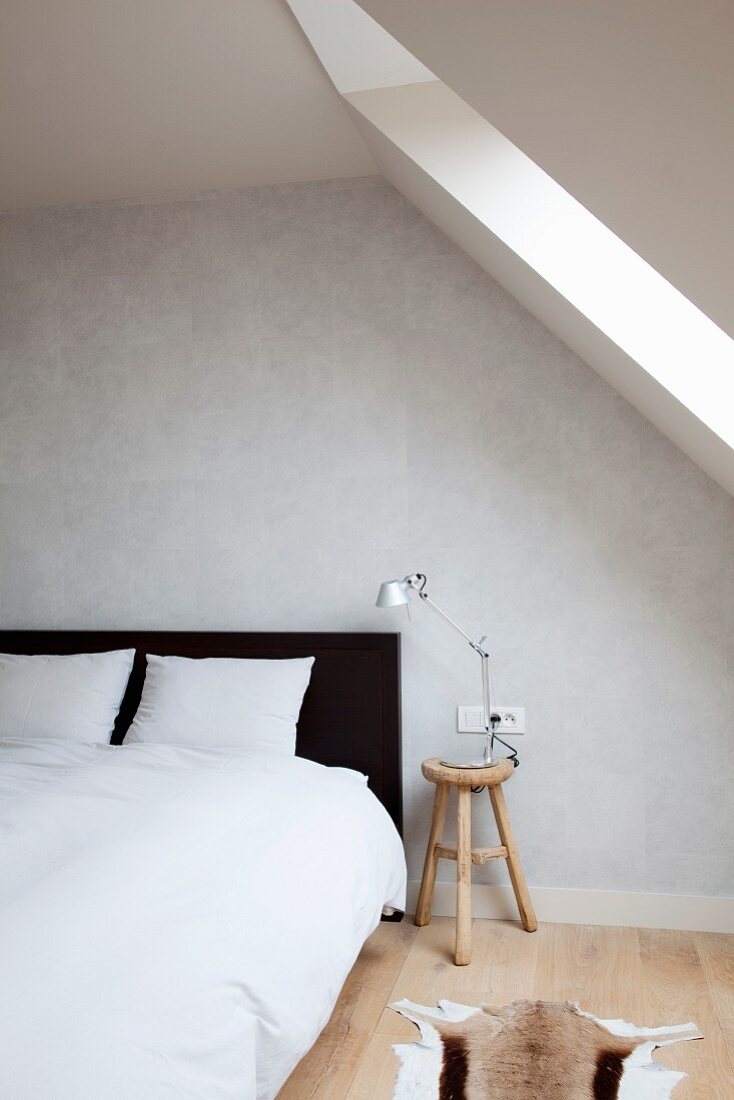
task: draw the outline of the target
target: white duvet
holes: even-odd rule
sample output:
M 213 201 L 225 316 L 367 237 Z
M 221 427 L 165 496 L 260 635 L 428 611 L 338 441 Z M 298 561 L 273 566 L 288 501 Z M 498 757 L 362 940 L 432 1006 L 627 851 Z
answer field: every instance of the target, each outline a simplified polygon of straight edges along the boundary
M 405 869 L 402 845 L 387 814 L 357 773 L 274 755 L 141 744 L 116 748 L 51 741 L 0 741 L 0 1097 L 4 1100 L 264 1100 L 272 1098 L 326 1023 L 344 980 L 367 935 L 377 926 L 383 905 L 404 907 Z

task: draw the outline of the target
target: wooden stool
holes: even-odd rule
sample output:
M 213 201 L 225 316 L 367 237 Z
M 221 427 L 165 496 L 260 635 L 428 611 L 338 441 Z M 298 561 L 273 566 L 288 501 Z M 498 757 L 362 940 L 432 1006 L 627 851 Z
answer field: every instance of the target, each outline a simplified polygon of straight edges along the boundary
M 501 785 L 515 771 L 512 762 L 504 759 L 490 768 L 466 769 L 445 766 L 438 757 L 423 761 L 422 772 L 425 778 L 436 785 L 432 820 L 415 920 L 415 925 L 424 926 L 430 922 L 438 859 L 453 859 L 457 864 L 457 903 L 455 965 L 467 965 L 471 958 L 471 864 L 483 864 L 491 859 L 506 859 L 523 927 L 529 932 L 537 930 L 537 921 L 520 862 Z M 502 844 L 494 848 L 471 849 L 471 787 L 487 787 Z M 457 848 L 443 847 L 442 838 L 449 793 L 451 785 L 457 788 L 458 798 L 457 821 Z

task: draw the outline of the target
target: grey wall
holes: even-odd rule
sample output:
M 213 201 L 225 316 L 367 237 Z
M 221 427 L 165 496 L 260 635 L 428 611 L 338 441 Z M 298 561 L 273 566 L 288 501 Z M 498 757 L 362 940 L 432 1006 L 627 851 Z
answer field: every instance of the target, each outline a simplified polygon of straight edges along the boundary
M 734 662 L 734 502 L 381 180 L 372 178 L 219 193 L 187 202 L 69 208 L 3 217 L 1 226 L 0 615 L 4 626 L 403 630 L 407 836 L 413 877 L 418 877 L 431 794 L 418 769 L 423 756 L 478 747 L 475 739 L 454 735 L 454 705 L 480 698 L 478 660 L 422 606 L 412 618 L 372 608 L 379 580 L 417 569 L 430 574 L 434 597 L 474 633 L 488 631 L 500 704 L 526 705 L 530 732 L 520 743 L 523 763 L 507 791 L 531 885 L 732 895 Z

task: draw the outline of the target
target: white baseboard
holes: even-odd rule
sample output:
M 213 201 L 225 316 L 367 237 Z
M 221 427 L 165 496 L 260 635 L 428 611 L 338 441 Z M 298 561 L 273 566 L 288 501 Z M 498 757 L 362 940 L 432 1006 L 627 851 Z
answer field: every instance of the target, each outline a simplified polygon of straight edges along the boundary
M 602 925 L 734 933 L 734 898 L 570 889 L 530 887 L 538 919 L 545 922 Z M 472 888 L 472 916 L 494 919 L 519 919 L 511 886 L 474 884 Z M 455 883 L 436 882 L 432 914 L 438 916 L 455 916 Z M 408 882 L 408 913 L 414 913 L 420 884 L 417 880 Z

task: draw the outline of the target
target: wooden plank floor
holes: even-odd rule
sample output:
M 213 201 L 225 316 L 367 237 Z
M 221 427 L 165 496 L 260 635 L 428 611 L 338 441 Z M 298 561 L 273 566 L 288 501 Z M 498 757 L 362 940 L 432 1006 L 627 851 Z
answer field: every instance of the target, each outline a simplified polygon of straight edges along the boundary
M 690 1075 L 675 1091 L 675 1100 L 731 1100 L 734 1095 L 734 936 L 622 928 L 542 924 L 536 934 L 526 934 L 517 923 L 482 920 L 473 921 L 473 958 L 470 966 L 458 968 L 452 964 L 454 921 L 448 918 L 434 918 L 429 926 L 417 930 L 408 918 L 401 924 L 382 924 L 365 946 L 350 975 L 329 1024 L 279 1094 L 278 1100 L 391 1100 L 397 1063 L 391 1045 L 416 1038 L 416 1028 L 384 1006 L 403 997 L 429 1005 L 441 998 L 472 1004 L 505 1004 L 520 998 L 579 1001 L 583 1008 L 602 1018 L 621 1017 L 646 1027 L 695 1020 L 706 1038 L 657 1051 L 655 1059 Z

